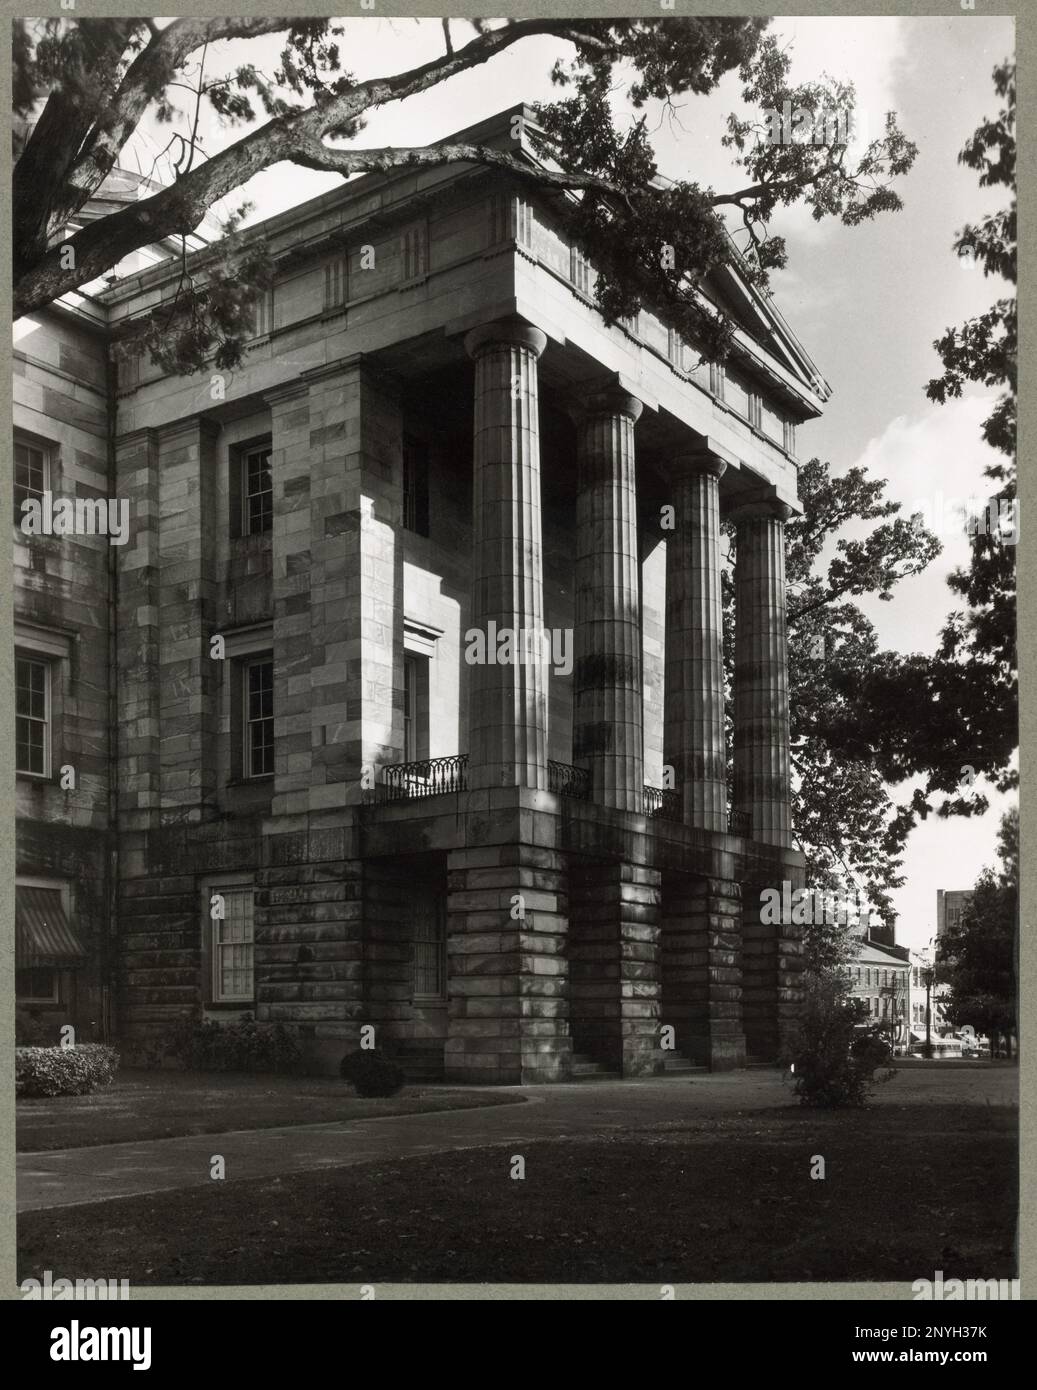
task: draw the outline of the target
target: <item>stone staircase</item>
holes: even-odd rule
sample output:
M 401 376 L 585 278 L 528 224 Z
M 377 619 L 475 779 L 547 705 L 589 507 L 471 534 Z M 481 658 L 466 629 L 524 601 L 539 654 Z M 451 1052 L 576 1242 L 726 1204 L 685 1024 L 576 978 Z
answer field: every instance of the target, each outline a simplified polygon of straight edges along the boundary
M 704 1065 L 694 1062 L 682 1053 L 670 1050 L 663 1053 L 663 1076 L 698 1074 L 708 1074 L 708 1068 Z
M 612 1069 L 585 1054 L 573 1052 L 571 1060 L 571 1071 L 570 1080 L 575 1081 L 616 1080 L 620 1079 L 620 1074 L 618 1070 Z

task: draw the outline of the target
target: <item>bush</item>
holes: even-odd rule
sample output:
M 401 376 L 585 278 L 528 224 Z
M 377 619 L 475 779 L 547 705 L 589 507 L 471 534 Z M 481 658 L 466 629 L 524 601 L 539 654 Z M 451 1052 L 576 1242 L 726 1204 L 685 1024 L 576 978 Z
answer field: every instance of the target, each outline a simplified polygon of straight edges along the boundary
M 113 1048 L 99 1044 L 84 1044 L 72 1047 L 18 1047 L 15 1052 L 16 1070 L 16 1094 L 27 1097 L 48 1097 L 85 1094 L 112 1082 L 119 1065 L 119 1055 Z
M 48 1034 L 54 1032 L 38 1016 L 29 1010 L 21 1009 L 16 1009 L 15 1028 L 15 1045 L 20 1047 L 43 1046 L 49 1041 Z
M 402 1088 L 405 1078 L 402 1069 L 379 1049 L 357 1050 L 345 1056 L 340 1065 L 340 1075 L 347 1081 L 353 1084 L 360 1096 L 367 1097 L 385 1097 L 394 1095 Z
M 174 1058 L 186 1070 L 240 1072 L 270 1072 L 294 1074 L 301 1070 L 302 1052 L 297 1036 L 279 1023 L 273 1025 L 258 1023 L 250 1014 L 235 1022 L 226 1024 L 189 1017 L 176 1022 L 166 1042 L 165 1055 Z
M 889 1045 L 874 1027 L 864 1030 L 859 1026 L 868 1019 L 863 1002 L 850 998 L 845 980 L 835 975 L 823 975 L 808 980 L 799 1028 L 784 1060 L 791 1067 L 795 1091 L 803 1105 L 818 1108 L 860 1107 L 866 1104 L 873 1088 L 876 1068 L 889 1060 Z M 880 1080 L 889 1080 L 895 1073 L 888 1068 Z

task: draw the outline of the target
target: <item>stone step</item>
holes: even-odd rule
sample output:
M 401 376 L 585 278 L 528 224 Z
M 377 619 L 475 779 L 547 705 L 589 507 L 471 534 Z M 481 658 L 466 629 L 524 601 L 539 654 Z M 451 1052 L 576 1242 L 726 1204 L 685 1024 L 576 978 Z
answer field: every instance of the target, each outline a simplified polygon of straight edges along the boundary
M 708 1072 L 708 1068 L 701 1064 L 696 1063 L 679 1053 L 669 1052 L 664 1055 L 663 1064 L 663 1070 L 665 1075 Z
M 572 1080 L 586 1080 L 619 1079 L 620 1073 L 595 1060 L 584 1054 L 577 1054 L 572 1054 L 570 1075 Z

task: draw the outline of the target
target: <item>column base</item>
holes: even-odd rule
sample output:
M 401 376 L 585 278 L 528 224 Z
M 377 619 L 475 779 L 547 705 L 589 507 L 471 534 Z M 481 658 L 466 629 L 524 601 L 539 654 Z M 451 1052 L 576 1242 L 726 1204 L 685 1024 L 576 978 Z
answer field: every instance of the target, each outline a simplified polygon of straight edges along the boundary
M 454 1038 L 447 1040 L 444 1053 L 444 1077 L 447 1082 L 486 1085 L 526 1085 L 545 1084 L 568 1080 L 571 1074 L 572 1047 L 569 1038 L 556 1038 L 523 1046 L 516 1050 L 497 1050 L 507 1046 L 508 1039 L 498 1038 L 477 1039 Z
M 683 1053 L 696 1065 L 704 1065 L 712 1072 L 728 1071 L 744 1068 L 747 1060 L 746 1040 L 743 1033 L 714 1030 L 707 1036 L 690 1035 Z

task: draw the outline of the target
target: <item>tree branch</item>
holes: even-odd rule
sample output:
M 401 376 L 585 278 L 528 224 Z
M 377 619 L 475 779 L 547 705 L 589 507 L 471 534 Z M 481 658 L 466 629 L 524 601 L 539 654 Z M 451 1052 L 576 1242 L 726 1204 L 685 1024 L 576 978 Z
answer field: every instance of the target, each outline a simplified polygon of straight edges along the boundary
M 333 150 L 323 145 L 323 137 L 357 119 L 365 110 L 408 97 L 481 64 L 527 36 L 549 34 L 583 44 L 592 42 L 570 23 L 553 20 L 523 20 L 501 29 L 487 30 L 453 53 L 399 74 L 362 83 L 315 107 L 275 118 L 189 172 L 174 185 L 87 226 L 63 244 L 74 252 L 72 269 L 62 268 L 61 246 L 53 246 L 18 277 L 13 308 L 15 318 L 37 310 L 61 295 L 93 281 L 132 251 L 168 235 L 193 231 L 213 204 L 263 170 L 283 160 L 344 173 L 370 172 L 405 164 L 442 164 L 459 158 L 458 150 L 467 150 L 483 162 L 509 168 L 518 175 L 558 187 L 598 187 L 613 193 L 615 187 L 590 175 L 567 175 L 532 169 L 506 153 L 478 146 L 432 146 L 426 150 L 408 151 L 391 163 L 392 151 Z M 178 42 L 196 48 L 219 26 L 227 38 L 229 26 L 249 23 L 274 25 L 275 21 L 183 21 Z

